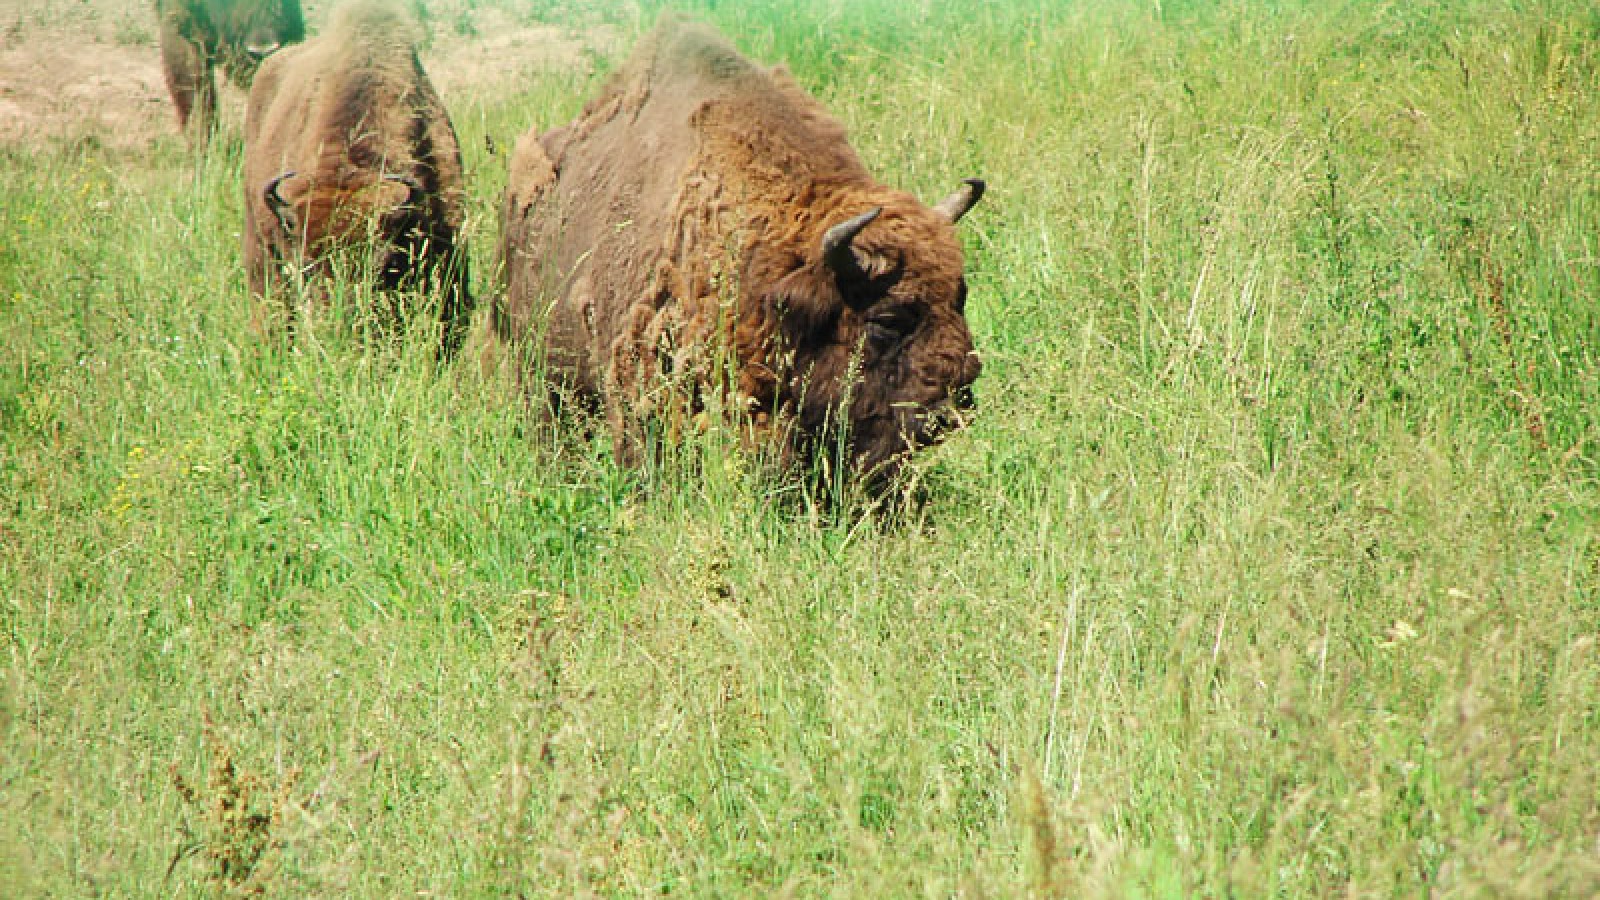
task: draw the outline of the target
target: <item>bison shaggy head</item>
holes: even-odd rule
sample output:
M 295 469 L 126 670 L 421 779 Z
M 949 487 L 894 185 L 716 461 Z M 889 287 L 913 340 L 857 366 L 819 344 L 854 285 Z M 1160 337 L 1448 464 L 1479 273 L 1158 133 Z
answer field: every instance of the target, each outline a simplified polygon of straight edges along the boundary
M 261 193 L 288 246 L 309 250 L 312 257 L 325 261 L 343 251 L 361 247 L 370 250 L 370 258 L 357 262 L 358 270 L 370 274 L 379 288 L 398 288 L 426 250 L 426 242 L 432 237 L 425 215 L 427 189 L 412 176 L 393 174 L 366 176 L 352 183 L 318 183 L 312 178 L 288 171 L 270 180 Z
M 982 369 L 964 316 L 967 291 L 959 246 L 952 226 L 982 197 L 984 183 L 969 179 L 961 189 L 931 209 L 902 194 L 877 194 L 865 210 L 848 209 L 859 197 L 829 204 L 836 211 L 814 226 L 808 253 L 772 284 L 761 306 L 777 320 L 783 356 L 772 369 L 789 373 L 776 386 L 781 404 L 796 416 L 802 454 L 814 458 L 845 438 L 851 468 L 873 484 L 893 476 L 913 451 L 936 442 L 963 423 L 972 401 L 970 388 Z

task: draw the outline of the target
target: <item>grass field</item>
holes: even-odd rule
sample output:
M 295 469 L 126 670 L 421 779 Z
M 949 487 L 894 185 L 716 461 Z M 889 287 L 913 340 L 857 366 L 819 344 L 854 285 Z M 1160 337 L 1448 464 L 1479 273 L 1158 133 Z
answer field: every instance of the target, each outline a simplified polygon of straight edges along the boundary
M 982 375 L 977 422 L 915 465 L 923 500 L 898 518 L 809 506 L 713 430 L 649 474 L 618 469 L 604 440 L 523 418 L 512 388 L 473 351 L 440 369 L 425 328 L 394 341 L 334 320 L 291 347 L 254 332 L 239 256 L 238 122 L 203 162 L 174 133 L 146 148 L 114 149 L 91 140 L 0 149 L 0 895 L 22 897 L 624 897 L 1592 897 L 1600 891 L 1600 12 L 1578 0 L 1420 2 L 707 0 L 689 6 L 757 59 L 784 62 L 843 119 L 875 174 L 931 200 L 978 175 L 991 193 L 962 224 Z M 521 132 L 569 119 L 616 59 L 447 99 L 468 158 L 475 291 L 488 297 L 506 150 Z M 527 19 L 640 33 L 656 6 L 482 1 Z M 470 10 L 429 16 L 437 33 L 470 33 Z

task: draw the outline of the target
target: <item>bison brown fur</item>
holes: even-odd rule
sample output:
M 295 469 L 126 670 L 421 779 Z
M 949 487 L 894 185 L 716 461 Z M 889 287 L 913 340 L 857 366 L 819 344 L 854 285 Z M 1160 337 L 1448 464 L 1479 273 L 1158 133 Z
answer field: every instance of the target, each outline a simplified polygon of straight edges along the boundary
M 263 297 L 272 277 L 326 274 L 342 250 L 371 248 L 372 255 L 360 262 L 381 290 L 415 285 L 439 288 L 446 353 L 453 351 L 461 339 L 470 304 L 466 288 L 465 253 L 458 245 L 465 201 L 461 152 L 445 109 L 420 64 L 415 48 L 415 22 L 383 0 L 353 0 L 335 10 L 326 33 L 268 59 L 252 87 L 246 111 L 244 258 L 252 293 Z
M 235 84 L 246 89 L 261 60 L 279 48 L 305 39 L 304 23 L 299 0 L 155 0 L 160 26 L 160 45 L 166 82 L 177 112 L 180 128 L 189 129 L 203 143 L 214 123 L 217 104 L 214 69 L 220 65 Z
M 632 460 L 644 420 L 665 418 L 669 429 L 711 407 L 712 398 L 733 402 L 752 436 L 772 442 L 785 460 L 816 461 L 838 439 L 848 440 L 848 464 L 875 481 L 893 472 L 914 451 L 959 425 L 980 367 L 964 316 L 963 259 L 953 225 L 982 195 L 982 182 L 971 181 L 935 208 L 872 180 L 838 123 L 783 70 L 753 65 L 707 26 L 665 18 L 574 123 L 518 142 L 504 202 L 501 259 L 506 294 L 494 313 L 497 334 L 528 349 L 524 359 L 561 393 L 594 400 L 605 410 L 622 458 Z

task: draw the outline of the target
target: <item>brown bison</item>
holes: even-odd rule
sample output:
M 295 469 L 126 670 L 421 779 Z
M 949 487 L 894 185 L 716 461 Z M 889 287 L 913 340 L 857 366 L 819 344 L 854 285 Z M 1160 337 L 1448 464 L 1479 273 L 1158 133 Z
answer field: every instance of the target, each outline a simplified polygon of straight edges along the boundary
M 574 123 L 517 143 L 505 198 L 501 259 L 506 294 L 493 315 L 497 335 L 525 348 L 524 361 L 557 390 L 603 406 L 621 458 L 636 460 L 641 427 L 653 420 L 671 433 L 689 417 L 731 406 L 750 437 L 771 442 L 786 460 L 827 461 L 830 447 L 845 447 L 852 470 L 875 481 L 893 473 L 910 453 L 959 425 L 980 367 L 963 314 L 967 290 L 954 225 L 982 196 L 983 182 L 972 180 L 933 208 L 873 180 L 847 142 L 843 128 L 783 70 L 753 65 L 710 28 L 669 17 L 663 21 Z
M 282 46 L 304 40 L 304 22 L 298 0 L 155 0 L 160 24 L 160 42 L 166 81 L 182 128 L 188 129 L 192 119 L 197 137 L 203 143 L 214 122 L 217 103 L 214 70 L 219 64 L 239 87 L 247 87 L 261 60 Z
M 245 131 L 243 254 L 252 292 L 263 297 L 273 277 L 326 274 L 336 259 L 346 259 L 385 291 L 408 286 L 439 288 L 446 354 L 458 346 L 471 303 L 466 290 L 465 254 L 458 246 L 465 201 L 460 148 L 447 113 L 416 57 L 416 24 L 393 5 L 376 0 L 353 0 L 334 11 L 326 32 L 302 45 L 279 52 L 262 66 L 248 98 Z M 345 252 L 354 249 L 371 255 L 352 258 Z

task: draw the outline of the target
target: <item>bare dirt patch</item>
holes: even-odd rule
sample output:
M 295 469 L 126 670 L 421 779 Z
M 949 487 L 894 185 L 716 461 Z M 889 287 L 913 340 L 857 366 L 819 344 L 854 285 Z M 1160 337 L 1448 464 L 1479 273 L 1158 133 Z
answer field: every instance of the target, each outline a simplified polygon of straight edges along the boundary
M 423 63 L 447 104 L 452 96 L 464 96 L 500 89 L 511 89 L 533 74 L 555 70 L 588 71 L 597 59 L 609 57 L 619 51 L 622 35 L 615 27 L 597 26 L 578 32 L 556 25 L 520 22 L 499 9 L 473 10 L 466 34 L 445 26 L 438 17 L 434 17 L 432 45 L 423 52 Z
M 27 146 L 86 139 L 121 148 L 140 148 L 160 139 L 178 137 L 178 129 L 162 76 L 153 3 L 124 0 L 0 0 L 0 145 Z M 422 59 L 447 105 L 458 98 L 500 90 L 515 90 L 519 81 L 539 71 L 566 69 L 585 71 L 617 49 L 621 37 L 617 29 L 599 25 L 581 32 L 555 25 L 523 21 L 497 8 L 477 9 L 444 3 L 428 5 L 431 37 Z M 223 122 L 242 119 L 243 93 L 225 85 L 222 90 Z M 308 27 L 314 34 L 324 20 L 330 3 L 305 3 Z
M 176 131 L 175 119 L 168 105 L 158 60 L 153 13 L 146 10 L 147 23 L 123 14 L 102 14 L 85 4 L 31 4 L 0 0 L 0 143 L 25 145 L 92 135 L 111 145 L 128 146 L 149 143 L 166 128 Z

